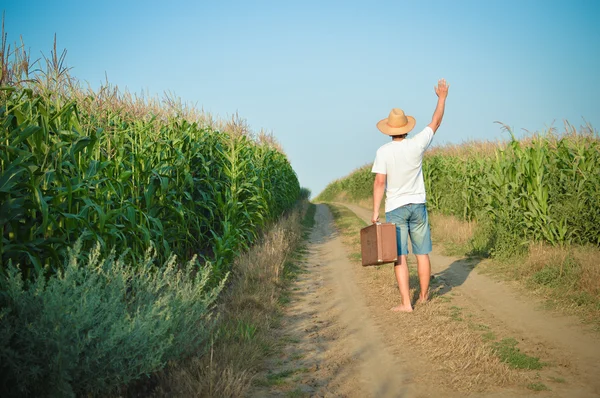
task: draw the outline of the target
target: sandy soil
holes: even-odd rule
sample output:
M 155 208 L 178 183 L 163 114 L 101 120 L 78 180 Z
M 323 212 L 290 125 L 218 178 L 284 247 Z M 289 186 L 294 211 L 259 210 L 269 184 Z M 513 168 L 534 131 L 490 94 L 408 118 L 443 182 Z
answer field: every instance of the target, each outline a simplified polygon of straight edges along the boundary
M 485 396 L 600 397 L 600 339 L 576 319 L 555 314 L 540 309 L 540 303 L 522 295 L 511 286 L 477 273 L 471 261 L 443 256 L 434 248 L 431 259 L 438 295 L 448 297 L 472 325 L 485 325 L 501 337 L 514 337 L 524 351 L 533 354 L 549 365 L 538 371 L 527 371 L 526 375 L 507 373 L 500 383 L 497 378 L 486 376 L 486 369 L 477 372 L 478 363 L 469 363 L 468 358 L 452 358 L 452 354 L 435 354 L 441 337 L 448 337 L 450 342 L 459 340 L 439 333 L 456 333 L 456 329 L 445 329 L 443 318 L 430 316 L 419 318 L 419 307 L 411 314 L 398 314 L 388 310 L 399 298 L 391 267 L 362 267 L 348 260 L 347 248 L 335 229 L 330 211 L 326 205 L 317 205 L 316 224 L 311 234 L 305 270 L 296 283 L 292 302 L 287 308 L 281 330 L 281 340 L 285 342 L 281 357 L 268 359 L 269 376 L 273 381 L 268 386 L 256 387 L 250 396 L 441 397 Z M 525 379 L 534 382 L 539 381 L 550 387 L 550 391 L 534 391 L 526 388 Z M 367 223 L 371 213 L 359 206 L 347 206 Z M 431 312 L 438 304 L 431 302 L 422 313 Z M 432 322 L 422 333 L 424 321 Z M 457 348 L 455 356 L 463 355 Z

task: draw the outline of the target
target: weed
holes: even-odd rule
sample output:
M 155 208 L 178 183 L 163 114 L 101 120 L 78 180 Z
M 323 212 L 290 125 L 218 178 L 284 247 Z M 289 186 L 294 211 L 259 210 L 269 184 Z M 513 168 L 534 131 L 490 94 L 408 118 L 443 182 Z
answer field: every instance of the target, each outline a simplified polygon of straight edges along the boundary
M 300 265 L 300 261 L 296 260 L 297 261 L 286 261 L 283 268 L 283 280 L 290 282 L 296 280 L 298 275 L 308 272 Z
M 482 340 L 485 342 L 493 341 L 496 340 L 497 337 L 496 337 L 495 333 L 490 331 L 483 334 L 482 335 Z
M 252 380 L 252 385 L 259 387 L 269 387 L 270 385 L 269 381 L 265 378 L 257 377 Z
M 459 321 L 463 321 L 462 315 L 461 312 L 462 309 L 461 308 L 456 306 L 452 306 L 451 308 L 450 306 L 451 312 L 450 317 L 452 320 Z
M 597 297 L 592 296 L 589 292 L 583 291 L 578 291 L 580 292 L 575 292 L 569 295 L 569 297 L 574 304 L 578 306 L 591 306 L 595 304 L 600 308 L 600 302 Z
M 302 226 L 307 230 L 309 230 L 313 228 L 315 224 L 316 205 L 312 203 L 308 203 L 308 207 L 304 217 L 302 221 Z
M 540 382 L 534 382 L 536 383 L 531 383 L 527 385 L 527 388 L 534 391 L 550 391 L 551 389 L 547 386 L 544 384 Z
M 255 336 L 257 332 L 257 327 L 251 323 L 247 321 L 241 319 L 234 322 L 230 322 L 222 324 L 218 329 L 215 335 L 220 339 L 227 340 L 248 341 L 252 340 Z
M 477 324 L 470 322 L 469 325 L 470 328 L 475 330 L 484 331 L 489 331 L 490 329 L 491 328 L 487 325 L 483 324 Z
M 291 398 L 300 398 L 309 397 L 311 396 L 310 393 L 302 391 L 300 388 L 296 388 L 296 389 L 286 393 L 286 397 Z
M 566 383 L 566 380 L 564 378 L 560 377 L 558 377 L 550 376 L 549 379 L 554 382 L 557 383 Z
M 283 292 L 280 296 L 278 300 L 278 301 L 280 305 L 284 306 L 288 305 L 291 301 L 291 297 L 289 293 L 285 292 Z
M 531 279 L 533 283 L 550 286 L 555 285 L 559 281 L 560 275 L 560 270 L 554 267 L 545 267 L 538 271 L 534 274 Z
M 540 369 L 546 364 L 540 362 L 539 358 L 530 356 L 521 352 L 519 348 L 517 347 L 518 343 L 514 338 L 505 338 L 498 342 L 494 343 L 492 346 L 494 351 L 502 361 L 506 363 L 511 367 L 517 369 Z
M 438 301 L 445 303 L 450 303 L 452 300 L 452 298 L 447 296 L 448 295 L 439 296 L 435 296 L 435 293 L 434 295 Z
M 268 374 L 266 378 L 270 386 L 271 385 L 280 385 L 285 383 L 285 379 L 294 374 L 295 372 L 294 370 L 288 369 L 289 370 L 285 370 L 275 373 Z
M 360 262 L 362 260 L 362 256 L 361 253 L 355 252 L 351 252 L 348 257 L 352 261 Z
M 302 368 L 297 368 L 295 371 L 295 373 L 306 373 L 310 372 L 310 369 L 306 367 L 300 367 Z

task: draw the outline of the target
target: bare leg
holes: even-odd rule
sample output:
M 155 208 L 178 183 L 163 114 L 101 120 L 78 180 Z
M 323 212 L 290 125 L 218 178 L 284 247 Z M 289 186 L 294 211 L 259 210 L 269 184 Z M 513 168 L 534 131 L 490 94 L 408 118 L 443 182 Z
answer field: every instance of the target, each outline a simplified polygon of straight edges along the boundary
M 426 255 L 416 255 L 417 261 L 417 267 L 420 284 L 420 292 L 418 302 L 423 303 L 427 302 L 429 297 L 429 284 L 431 275 L 431 271 L 429 255 L 425 254 Z
M 407 255 L 400 255 L 400 261 L 395 264 L 394 269 L 395 274 L 397 281 L 402 301 L 400 305 L 392 308 L 392 311 L 408 312 L 412 312 L 412 306 L 410 301 L 409 292 L 409 273 L 407 263 Z

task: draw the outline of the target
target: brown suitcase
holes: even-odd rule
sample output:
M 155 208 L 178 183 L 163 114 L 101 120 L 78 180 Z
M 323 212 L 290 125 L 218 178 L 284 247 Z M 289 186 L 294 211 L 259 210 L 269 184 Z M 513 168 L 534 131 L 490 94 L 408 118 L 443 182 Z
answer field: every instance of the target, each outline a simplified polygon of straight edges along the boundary
M 397 258 L 396 227 L 394 223 L 376 223 L 360 229 L 362 266 L 374 265 L 378 265 L 391 262 L 395 262 Z

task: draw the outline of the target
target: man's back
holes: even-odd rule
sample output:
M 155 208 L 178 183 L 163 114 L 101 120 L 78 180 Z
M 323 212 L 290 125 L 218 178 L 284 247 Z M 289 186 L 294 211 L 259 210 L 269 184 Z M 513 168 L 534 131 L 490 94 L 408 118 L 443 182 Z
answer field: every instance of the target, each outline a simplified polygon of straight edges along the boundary
M 385 212 L 387 212 L 409 203 L 425 203 L 425 189 L 422 171 L 422 161 L 424 152 L 432 141 L 434 133 L 430 127 L 426 127 L 424 130 L 412 137 L 397 141 L 391 141 L 378 149 L 372 172 L 387 175 Z

